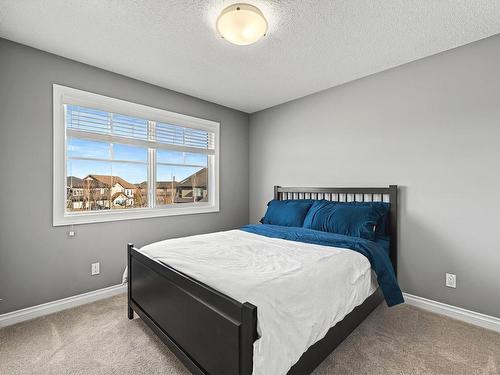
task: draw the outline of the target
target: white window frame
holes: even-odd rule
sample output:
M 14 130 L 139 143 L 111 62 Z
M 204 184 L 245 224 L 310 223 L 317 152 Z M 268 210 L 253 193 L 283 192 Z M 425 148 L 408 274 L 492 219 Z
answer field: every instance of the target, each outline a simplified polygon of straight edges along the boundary
M 220 193 L 219 189 L 220 141 L 220 123 L 164 110 L 63 86 L 54 83 L 53 88 L 53 226 L 93 223 L 181 215 L 219 212 Z M 214 158 L 209 158 L 208 172 L 208 202 L 186 203 L 173 204 L 151 208 L 132 208 L 125 210 L 121 210 L 74 212 L 66 212 L 65 206 L 66 200 L 66 143 L 65 104 L 77 105 L 114 113 L 196 129 L 209 131 L 214 133 L 215 149 Z M 152 161 L 149 165 L 150 173 L 155 173 L 156 164 Z M 153 195 L 148 199 L 156 199 Z

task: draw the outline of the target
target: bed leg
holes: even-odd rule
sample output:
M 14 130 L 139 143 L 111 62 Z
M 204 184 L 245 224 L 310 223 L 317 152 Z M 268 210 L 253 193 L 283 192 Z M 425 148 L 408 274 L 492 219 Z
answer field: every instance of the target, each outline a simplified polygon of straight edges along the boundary
M 134 318 L 134 312 L 131 306 L 130 305 L 132 288 L 131 287 L 132 283 L 131 276 L 131 271 L 132 255 L 131 253 L 133 248 L 133 244 L 128 242 L 127 247 L 127 273 L 128 271 L 127 280 L 127 301 L 128 315 L 128 319 L 131 320 Z

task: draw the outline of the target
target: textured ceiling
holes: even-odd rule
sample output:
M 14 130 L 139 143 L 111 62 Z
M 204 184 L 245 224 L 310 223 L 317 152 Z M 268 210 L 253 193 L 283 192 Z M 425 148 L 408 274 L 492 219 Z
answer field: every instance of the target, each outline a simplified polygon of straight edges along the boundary
M 269 21 L 269 34 L 252 46 L 234 46 L 218 37 L 215 30 L 215 21 L 219 12 L 226 6 L 237 1 L 209 0 L 85 0 L 0 0 L 0 36 L 53 53 L 250 113 L 402 64 L 499 33 L 500 29 L 500 1 L 496 0 L 286 0 L 271 1 L 247 0 L 253 4 L 259 6 Z

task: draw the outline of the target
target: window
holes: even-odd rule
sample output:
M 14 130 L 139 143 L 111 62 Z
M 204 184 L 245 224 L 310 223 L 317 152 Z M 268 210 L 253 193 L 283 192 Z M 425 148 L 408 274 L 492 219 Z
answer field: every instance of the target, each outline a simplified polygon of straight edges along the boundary
M 219 123 L 166 111 L 57 85 L 54 85 L 54 206 L 53 219 L 54 225 L 62 225 L 209 212 L 219 211 L 218 171 L 219 163 Z

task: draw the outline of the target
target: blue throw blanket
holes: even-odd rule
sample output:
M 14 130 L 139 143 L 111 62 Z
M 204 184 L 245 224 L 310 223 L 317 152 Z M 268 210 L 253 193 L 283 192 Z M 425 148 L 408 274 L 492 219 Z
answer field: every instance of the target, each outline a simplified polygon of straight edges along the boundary
M 391 261 L 388 255 L 379 244 L 365 239 L 347 236 L 334 233 L 324 232 L 298 227 L 288 227 L 264 224 L 247 225 L 239 229 L 247 232 L 269 237 L 314 244 L 349 249 L 357 252 L 365 256 L 369 261 L 377 276 L 378 283 L 383 293 L 388 306 L 393 306 L 404 302 L 402 294 L 396 279 Z

